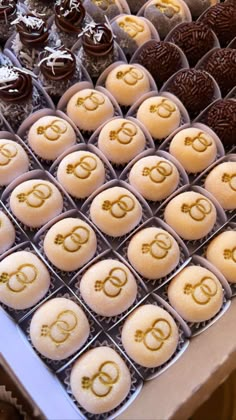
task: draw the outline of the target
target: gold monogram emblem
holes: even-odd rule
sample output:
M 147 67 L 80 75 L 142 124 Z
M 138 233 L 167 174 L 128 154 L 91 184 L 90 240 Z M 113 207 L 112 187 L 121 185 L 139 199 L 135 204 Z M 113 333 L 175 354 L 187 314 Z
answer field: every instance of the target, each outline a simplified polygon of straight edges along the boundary
M 236 174 L 232 174 L 232 175 L 226 173 L 224 174 L 223 174 L 222 178 L 222 182 L 228 183 L 230 187 L 233 191 L 236 191 Z
M 204 277 L 201 281 L 194 285 L 190 284 L 186 284 L 184 288 L 184 294 L 189 295 L 191 295 L 193 299 L 197 304 L 204 305 L 210 302 L 211 298 L 215 296 L 217 292 L 218 288 L 216 283 L 215 280 L 210 277 Z
M 130 17 L 126 16 L 123 20 L 118 23 L 119 27 L 125 31 L 131 38 L 135 38 L 138 34 L 143 32 L 144 30 L 144 26 L 140 23 L 136 22 L 135 20 Z
M 150 328 L 149 328 L 145 331 L 140 330 L 136 330 L 134 340 L 139 343 L 143 343 L 148 350 L 152 351 L 156 351 L 160 349 L 161 349 L 165 342 L 171 335 L 171 327 L 170 323 L 166 320 L 162 318 L 161 318 L 154 321 Z
M 17 269 L 17 270 L 10 273 L 4 272 L 0 275 L 0 283 L 6 284 L 7 288 L 11 291 L 16 293 L 21 292 L 26 289 L 28 285 L 33 283 L 36 279 L 38 274 L 38 272 L 35 266 L 31 264 L 21 264 Z
M 192 138 L 190 137 L 186 137 L 185 140 L 184 144 L 187 146 L 192 146 L 193 149 L 198 152 L 205 152 L 209 146 L 210 147 L 213 143 L 213 142 L 205 137 L 203 132 L 199 132 L 196 136 Z
M 105 103 L 105 99 L 102 94 L 101 94 L 98 92 L 91 92 L 90 94 L 83 98 L 78 98 L 77 102 L 77 106 L 82 106 L 88 111 L 94 111 L 98 109 L 99 107 Z
M 142 247 L 142 252 L 143 254 L 150 253 L 151 256 L 156 259 L 161 259 L 165 258 L 172 247 L 172 241 L 170 237 L 166 234 L 164 233 L 160 233 L 155 236 L 155 237 L 153 241 L 152 241 L 148 244 L 143 244 Z
M 82 377 L 82 388 L 89 390 L 97 397 L 106 397 L 112 390 L 113 386 L 118 382 L 120 374 L 118 365 L 112 361 L 109 361 L 102 363 L 98 370 L 99 371 L 90 378 L 88 377 Z
M 133 210 L 135 206 L 135 202 L 133 198 L 128 195 L 122 195 L 117 199 L 112 202 L 108 200 L 105 200 L 102 206 L 102 210 L 109 211 L 112 216 L 116 218 L 121 218 L 125 217 L 127 213 L 132 211 Z
M 169 118 L 176 110 L 176 106 L 172 103 L 171 103 L 166 99 L 162 99 L 160 103 L 155 105 L 151 105 L 150 108 L 150 112 L 153 113 L 157 113 L 159 117 L 164 118 Z
M 79 251 L 81 247 L 89 241 L 90 234 L 89 230 L 85 227 L 81 226 L 76 226 L 72 231 L 67 234 L 63 235 L 62 234 L 58 234 L 53 242 L 57 245 L 62 245 L 63 249 L 68 252 L 72 252 L 71 253 Z
M 15 145 L 8 143 L 6 143 L 0 146 L 0 166 L 5 166 L 9 164 L 13 158 L 17 155 L 18 151 Z
M 114 4 L 114 0 L 92 0 L 93 3 L 100 8 L 105 11 L 106 10 L 112 5 Z
M 77 163 L 73 164 L 68 164 L 66 168 L 66 173 L 68 174 L 72 174 L 76 177 L 80 179 L 88 179 L 91 174 L 97 167 L 97 160 L 92 156 L 87 155 L 80 158 L 80 159 Z
M 51 197 L 52 195 L 52 191 L 51 187 L 45 184 L 41 183 L 37 184 L 35 184 L 29 192 L 25 193 L 21 193 L 17 195 L 17 197 L 20 203 L 24 203 L 25 202 L 29 207 L 38 208 L 44 205 L 45 201 Z
M 158 0 L 155 4 L 156 7 L 163 13 L 164 13 L 170 8 L 174 14 L 178 14 L 180 11 L 180 6 L 179 6 L 175 4 L 170 0 Z
M 103 281 L 99 280 L 95 282 L 95 291 L 103 291 L 106 296 L 111 297 L 111 298 L 116 297 L 121 293 L 122 289 L 127 282 L 128 280 L 127 274 L 125 270 L 117 267 L 110 270 L 109 274 Z
M 212 205 L 207 199 L 203 198 L 199 198 L 192 204 L 183 204 L 181 210 L 184 213 L 189 213 L 190 216 L 193 220 L 198 221 L 202 221 L 204 220 L 206 216 L 210 214 L 212 210 Z
M 61 135 L 65 133 L 67 130 L 67 126 L 65 122 L 61 120 L 55 119 L 49 124 L 45 126 L 39 126 L 37 129 L 37 134 L 44 135 L 48 141 L 56 141 L 60 139 Z
M 133 67 L 130 67 L 129 69 L 122 71 L 118 71 L 116 75 L 117 79 L 121 79 L 127 84 L 131 86 L 133 86 L 137 84 L 138 82 L 144 78 L 144 75 L 141 70 Z
M 122 124 L 120 128 L 116 130 L 110 131 L 109 137 L 111 141 L 117 140 L 120 144 L 126 145 L 131 143 L 134 137 L 137 133 L 137 129 L 134 124 L 133 124 L 129 122 L 126 122 Z
M 65 310 L 60 313 L 52 324 L 48 325 L 46 324 L 41 326 L 41 336 L 44 337 L 49 337 L 53 342 L 57 346 L 58 346 L 63 343 L 69 338 L 71 333 L 76 327 L 78 323 L 78 320 L 76 315 L 73 311 L 69 310 Z
M 231 249 L 225 249 L 223 255 L 224 255 L 224 259 L 228 260 L 231 259 L 232 259 L 232 261 L 236 263 L 236 247 L 235 247 Z
M 150 180 L 154 182 L 155 183 L 161 183 L 165 181 L 165 179 L 173 173 L 173 167 L 169 162 L 163 161 L 161 161 L 156 164 L 157 165 L 150 167 L 152 168 L 146 167 L 144 168 L 142 174 L 144 176 L 149 176 Z

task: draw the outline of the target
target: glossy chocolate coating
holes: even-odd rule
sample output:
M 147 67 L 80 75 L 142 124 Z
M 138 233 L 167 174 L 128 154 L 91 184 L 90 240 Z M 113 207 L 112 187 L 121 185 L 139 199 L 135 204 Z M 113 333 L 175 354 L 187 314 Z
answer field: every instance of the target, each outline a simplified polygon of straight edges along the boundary
M 112 50 L 113 44 L 113 35 L 111 31 L 106 25 L 107 24 L 95 24 L 91 29 L 91 30 L 85 32 L 82 38 L 82 44 L 85 52 L 90 55 L 97 56 L 102 56 L 107 54 Z
M 32 81 L 32 79 L 30 75 L 22 72 L 19 70 L 17 70 L 18 76 L 16 80 L 14 80 L 4 83 L 0 83 L 0 99 L 5 102 L 8 103 L 21 103 L 27 101 L 28 98 L 31 97 L 33 88 Z
M 13 19 L 16 15 L 17 11 L 17 2 L 14 0 L 2 0 L 0 6 L 0 21 L 13 20 Z
M 45 22 L 42 21 L 40 26 L 40 20 L 42 19 L 39 19 L 39 23 L 38 28 L 34 25 L 31 26 L 22 21 L 16 24 L 16 28 L 19 34 L 20 40 L 25 47 L 29 48 L 42 48 L 47 42 L 49 35 L 48 29 L 47 28 Z M 32 14 L 25 15 L 30 18 L 31 17 L 36 18 L 36 16 Z
M 72 58 L 70 59 L 62 56 L 54 60 L 54 66 L 50 65 L 51 61 L 43 60 L 45 61 L 41 62 L 39 66 L 42 73 L 47 80 L 57 81 L 68 80 L 73 76 L 76 70 L 76 60 L 74 54 L 69 50 L 62 48 L 60 49 L 66 53 Z M 41 56 L 40 55 L 41 60 L 46 58 L 50 56 L 50 52 L 46 51 L 45 50 Z
M 82 4 L 79 0 L 74 1 L 75 5 L 70 6 L 70 0 L 62 0 L 60 3 L 55 5 L 55 21 L 57 28 L 67 33 L 80 33 L 82 28 L 82 24 L 85 17 L 85 9 Z

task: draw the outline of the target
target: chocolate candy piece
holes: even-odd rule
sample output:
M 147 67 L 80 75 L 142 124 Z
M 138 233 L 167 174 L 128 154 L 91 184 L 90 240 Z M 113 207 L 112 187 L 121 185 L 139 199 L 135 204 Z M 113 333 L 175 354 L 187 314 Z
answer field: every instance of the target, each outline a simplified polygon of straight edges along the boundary
M 199 21 L 204 23 L 210 27 L 216 34 L 219 40 L 222 47 L 225 47 L 236 35 L 236 11 L 235 2 L 231 3 L 231 2 L 224 3 L 218 4 L 210 8 L 201 16 L 200 15 Z
M 19 69 L 16 70 L 9 67 L 2 67 L 0 70 L 0 99 L 7 103 L 21 103 L 27 101 L 31 97 L 33 88 L 32 81 L 32 77 Z
M 62 0 L 58 2 L 57 1 L 54 9 L 55 13 L 55 21 L 57 28 L 64 32 L 69 33 L 80 33 L 82 29 L 82 24 L 85 17 L 85 10 L 82 4 L 79 0 L 73 0 L 73 2 L 70 0 Z
M 65 80 L 69 80 L 74 74 L 76 70 L 76 60 L 74 54 L 69 50 L 62 47 L 54 50 L 50 48 L 45 49 L 41 56 L 41 60 L 39 64 L 40 70 L 44 76 L 48 80 L 56 81 Z
M 215 102 L 202 116 L 200 120 L 202 122 L 209 126 L 219 137 L 222 142 L 226 148 L 231 147 L 235 144 L 236 122 L 236 100 L 232 99 L 222 99 Z
M 213 76 L 217 82 L 221 90 L 222 96 L 226 96 L 236 84 L 236 50 L 228 48 L 223 49 L 217 49 L 213 51 L 210 55 L 202 64 L 200 68 L 202 68 Z
M 167 83 L 166 90 L 176 95 L 182 102 L 186 108 L 189 113 L 190 117 L 193 119 L 211 103 L 214 98 L 214 92 L 215 90 L 214 81 L 208 73 L 204 71 L 193 69 L 186 69 L 179 72 Z
M 90 55 L 95 56 L 103 56 L 109 54 L 113 47 L 113 35 L 111 30 L 107 24 L 89 24 L 89 29 L 84 32 L 82 39 L 82 44 L 85 52 Z
M 194 20 L 198 18 L 207 8 L 216 4 L 221 0 L 184 0 L 187 5 L 189 8 L 191 13 Z
M 137 54 L 134 61 L 140 64 L 146 68 L 150 72 L 156 83 L 159 89 L 160 89 L 165 82 L 177 71 L 186 66 L 186 61 L 182 56 L 181 51 L 174 45 L 168 42 L 158 42 L 154 40 L 150 40 L 150 41 L 144 44 L 139 50 Z
M 35 15 L 31 13 L 32 14 L 22 15 L 20 14 L 14 22 L 16 25 L 17 32 L 19 33 L 20 40 L 25 47 L 29 48 L 40 48 L 44 46 L 47 42 L 49 34 L 48 30 L 44 21 Z
M 0 419 L 3 420 L 22 420 L 23 418 L 15 407 L 11 404 L 5 401 L 0 401 Z
M 202 57 L 210 50 L 215 46 L 215 38 L 213 32 L 204 24 L 200 22 L 186 22 L 177 26 L 171 33 L 167 40 L 179 46 L 185 54 L 188 60 L 190 67 L 194 67 L 201 57 Z

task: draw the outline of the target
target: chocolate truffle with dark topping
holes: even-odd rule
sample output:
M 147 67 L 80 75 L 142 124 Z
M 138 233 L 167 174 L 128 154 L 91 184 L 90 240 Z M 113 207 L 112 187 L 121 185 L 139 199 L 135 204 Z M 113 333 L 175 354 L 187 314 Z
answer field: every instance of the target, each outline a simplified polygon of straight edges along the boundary
M 13 26 L 11 25 L 12 21 L 16 18 L 17 8 L 17 0 L 0 0 L 0 42 L 4 42 L 10 37 L 14 30 Z
M 209 126 L 218 136 L 227 150 L 235 145 L 236 121 L 236 100 L 232 99 L 222 99 L 215 102 L 201 117 L 200 121 Z
M 210 50 L 215 46 L 215 37 L 213 31 L 204 24 L 200 22 L 186 22 L 177 26 L 171 33 L 167 38 L 168 41 L 173 43 L 179 46 L 185 54 L 188 60 L 190 67 L 194 67 L 199 60 Z
M 191 13 L 194 20 L 198 18 L 205 10 L 214 5 L 218 3 L 219 3 L 220 0 L 184 0 L 187 5 L 189 8 Z
M 162 41 L 160 42 L 154 40 L 150 40 L 142 46 L 134 57 L 134 61 L 140 64 L 144 67 L 150 72 L 156 83 L 159 90 L 165 82 L 177 71 L 187 66 L 187 60 L 183 58 L 182 54 L 178 47 L 177 47 L 171 43 Z
M 80 65 L 74 54 L 69 50 L 62 47 L 55 49 L 47 47 L 40 56 L 39 69 L 39 78 L 45 89 L 55 102 L 57 102 L 68 88 L 81 80 L 81 72 Z
M 224 3 L 217 4 L 207 10 L 204 14 L 200 16 L 199 21 L 204 23 L 210 27 L 216 34 L 219 40 L 222 47 L 225 47 L 236 35 L 236 11 L 235 2 L 230 2 Z
M 43 18 L 45 21 L 52 15 L 54 7 L 55 1 L 56 0 L 25 0 L 24 2 L 28 10 L 35 13 Z
M 223 97 L 227 95 L 236 85 L 236 50 L 228 48 L 223 49 L 217 49 L 213 51 L 208 58 L 204 61 L 200 67 L 209 73 L 214 77 L 220 88 Z
M 191 119 L 193 119 L 202 111 L 214 100 L 215 90 L 214 80 L 207 72 L 200 70 L 192 69 L 180 70 L 167 84 L 166 90 L 172 93 L 178 97 L 182 102 L 186 108 L 189 113 Z

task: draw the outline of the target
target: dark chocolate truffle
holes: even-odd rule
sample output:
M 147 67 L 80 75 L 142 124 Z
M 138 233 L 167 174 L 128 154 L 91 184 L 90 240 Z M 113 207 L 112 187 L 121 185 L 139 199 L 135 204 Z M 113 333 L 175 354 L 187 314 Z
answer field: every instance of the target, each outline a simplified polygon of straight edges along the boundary
M 218 49 L 214 50 L 206 60 L 204 60 L 200 67 L 209 73 L 214 77 L 220 88 L 223 97 L 227 95 L 236 85 L 236 50 L 228 48 L 223 49 Z
M 193 69 L 186 69 L 178 72 L 169 82 L 167 80 L 166 90 L 176 95 L 182 102 L 186 108 L 189 113 L 191 119 L 193 119 L 202 111 L 214 100 L 215 90 L 214 80 L 207 72 L 199 70 Z
M 200 16 L 199 21 L 204 23 L 210 27 L 216 34 L 219 40 L 222 47 L 225 47 L 236 35 L 236 7 L 235 2 L 231 3 L 232 2 L 217 4 L 213 6 Z
M 220 1 L 218 0 L 184 0 L 187 5 L 189 8 L 191 13 L 194 20 L 198 18 L 207 8 L 216 4 Z
M 13 33 L 14 29 L 14 28 L 11 24 L 14 19 L 16 18 L 17 8 L 17 4 L 16 0 L 1 0 L 0 3 L 0 41 L 6 41 L 11 34 Z
M 217 101 L 204 113 L 200 119 L 200 121 L 209 126 L 218 136 L 227 150 L 236 144 L 235 136 L 236 130 L 236 100 L 232 99 L 222 99 Z
M 23 418 L 18 411 L 13 405 L 8 402 L 4 401 L 0 401 L 0 419 L 3 420 L 22 420 Z
M 177 71 L 187 66 L 187 60 L 183 58 L 181 52 L 178 47 L 170 43 L 161 41 L 150 40 L 141 47 L 138 51 L 133 60 L 146 68 L 150 72 L 156 83 L 159 90 L 165 82 Z
M 188 60 L 190 67 L 194 67 L 199 60 L 209 51 L 215 46 L 217 46 L 215 43 L 215 37 L 213 31 L 204 24 L 200 22 L 186 22 L 177 26 L 171 33 L 167 38 L 168 41 L 173 43 L 179 46 L 185 54 Z
M 61 0 L 56 2 L 54 10 L 55 12 L 55 22 L 57 27 L 62 31 L 71 34 L 80 33 L 82 29 L 82 24 L 85 17 L 85 10 L 82 4 L 79 0 Z

